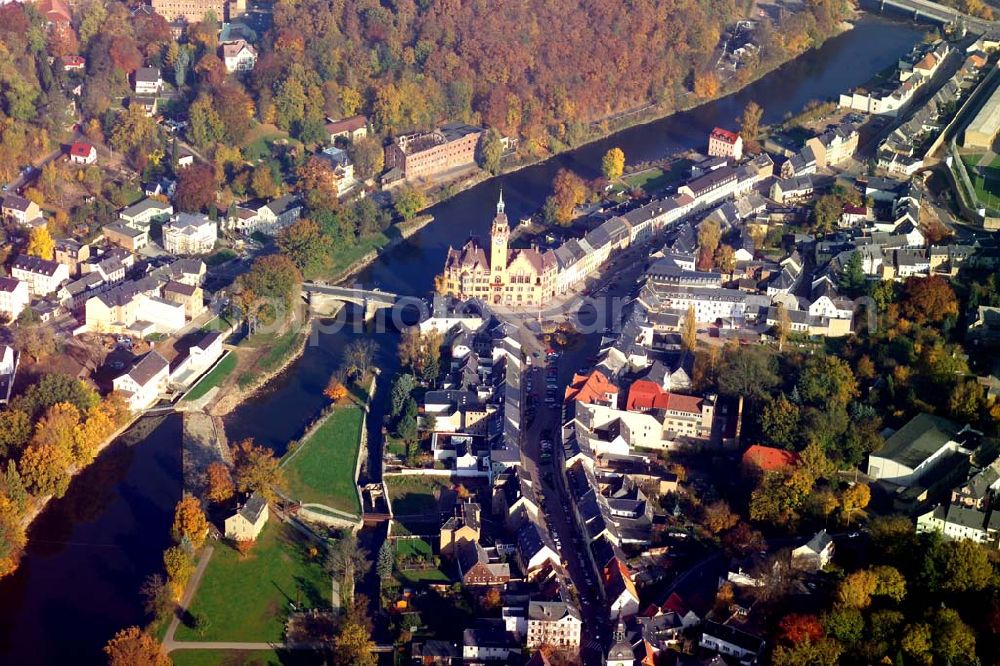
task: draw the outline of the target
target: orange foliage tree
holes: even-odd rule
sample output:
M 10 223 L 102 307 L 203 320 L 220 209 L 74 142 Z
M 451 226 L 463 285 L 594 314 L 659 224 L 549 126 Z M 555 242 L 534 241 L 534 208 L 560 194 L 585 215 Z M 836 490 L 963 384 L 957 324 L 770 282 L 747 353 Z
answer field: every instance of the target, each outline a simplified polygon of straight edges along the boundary
M 344 400 L 348 394 L 347 388 L 343 384 L 338 377 L 332 377 L 324 391 L 324 395 L 330 399 L 333 403 L 338 403 Z
M 203 544 L 208 528 L 208 523 L 199 501 L 191 495 L 186 495 L 176 504 L 172 533 L 174 539 L 178 541 L 186 537 L 194 547 L 198 548 Z
M 233 480 L 229 469 L 224 463 L 218 462 L 214 462 L 209 465 L 206 470 L 207 482 L 208 486 L 206 496 L 209 501 L 215 503 L 221 503 L 230 499 L 234 494 L 235 489 Z
M 118 632 L 102 649 L 107 656 L 109 666 L 171 666 L 172 662 L 168 656 L 163 652 L 162 647 L 158 641 L 138 627 L 133 626 Z

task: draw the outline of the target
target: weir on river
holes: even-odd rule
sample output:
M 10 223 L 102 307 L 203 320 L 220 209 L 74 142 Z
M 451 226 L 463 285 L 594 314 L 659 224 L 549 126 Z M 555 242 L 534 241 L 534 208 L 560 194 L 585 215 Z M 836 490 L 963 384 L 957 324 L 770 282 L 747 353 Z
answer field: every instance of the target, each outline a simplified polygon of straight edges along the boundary
M 12 664 L 105 663 L 100 648 L 118 628 L 146 622 L 138 590 L 145 576 L 162 570 L 161 553 L 169 544 L 173 508 L 181 494 L 181 417 L 170 416 L 153 432 L 133 446 L 115 443 L 74 480 L 65 498 L 52 502 L 30 531 L 28 551 L 18 572 L 0 583 L 0 662 Z M 923 36 L 924 27 L 866 15 L 856 27 L 782 67 L 733 95 L 646 125 L 635 127 L 541 163 L 484 183 L 430 209 L 436 221 L 390 251 L 358 276 L 357 283 L 395 294 L 423 296 L 432 289 L 434 275 L 439 272 L 448 246 L 462 243 L 470 233 L 485 235 L 500 186 L 513 219 L 537 210 L 549 193 L 555 171 L 565 166 L 590 179 L 599 174 L 600 158 L 610 147 L 621 147 L 630 163 L 648 161 L 691 148 L 704 149 L 709 131 L 716 125 L 733 127 L 747 101 L 756 100 L 764 109 L 763 123 L 779 121 L 787 112 L 798 112 L 808 101 L 827 99 L 862 83 L 894 62 Z M 328 402 L 322 392 L 333 370 L 340 365 L 342 350 L 357 334 L 346 332 L 322 335 L 289 370 L 225 419 L 230 441 L 251 436 L 280 454 Z M 372 406 L 367 471 L 361 483 L 380 481 L 382 422 L 390 381 L 383 382 Z M 397 332 L 369 334 L 380 346 L 377 361 L 387 379 L 398 369 Z M 383 524 L 362 530 L 361 543 L 374 553 L 384 536 Z

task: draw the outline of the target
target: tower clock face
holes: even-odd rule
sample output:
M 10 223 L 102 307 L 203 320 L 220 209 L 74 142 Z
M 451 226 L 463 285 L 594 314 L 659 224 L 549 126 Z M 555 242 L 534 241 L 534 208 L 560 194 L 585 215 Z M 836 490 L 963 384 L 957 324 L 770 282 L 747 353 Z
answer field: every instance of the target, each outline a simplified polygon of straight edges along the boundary
M 495 235 L 493 241 L 495 245 L 500 245 L 505 240 L 503 236 L 501 235 Z

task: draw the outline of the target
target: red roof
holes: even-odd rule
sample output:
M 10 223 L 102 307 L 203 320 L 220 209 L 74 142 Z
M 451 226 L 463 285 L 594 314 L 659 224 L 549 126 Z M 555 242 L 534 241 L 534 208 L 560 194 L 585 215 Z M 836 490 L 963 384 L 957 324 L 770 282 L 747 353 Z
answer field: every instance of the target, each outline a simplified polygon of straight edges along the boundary
M 685 601 L 675 592 L 672 592 L 660 609 L 664 612 L 674 612 L 682 616 L 687 614 L 690 609 Z
M 82 142 L 76 142 L 71 145 L 70 154 L 77 157 L 86 158 L 90 157 L 95 149 L 92 145 Z
M 76 55 L 62 55 L 62 61 L 65 67 L 81 67 L 85 65 L 85 60 L 82 56 Z
M 629 391 L 626 406 L 627 411 L 637 411 L 653 409 L 660 409 L 678 412 L 687 412 L 700 415 L 702 399 L 698 397 L 672 393 L 665 391 L 656 383 L 648 380 L 638 380 L 632 384 Z
M 710 137 L 731 144 L 735 143 L 740 136 L 736 133 L 722 128 L 716 127 L 712 130 Z
M 566 388 L 564 401 L 575 401 L 587 404 L 606 401 L 608 394 L 617 395 L 619 391 L 618 387 L 610 382 L 608 378 L 599 370 L 594 370 L 586 375 L 575 374 L 572 383 Z
M 764 471 L 775 471 L 785 469 L 798 463 L 799 455 L 794 452 L 767 446 L 757 445 L 752 445 L 745 452 L 742 458 L 744 465 L 753 465 Z
M 867 214 L 867 207 L 863 206 L 856 206 L 845 204 L 842 211 L 846 214 L 865 215 Z

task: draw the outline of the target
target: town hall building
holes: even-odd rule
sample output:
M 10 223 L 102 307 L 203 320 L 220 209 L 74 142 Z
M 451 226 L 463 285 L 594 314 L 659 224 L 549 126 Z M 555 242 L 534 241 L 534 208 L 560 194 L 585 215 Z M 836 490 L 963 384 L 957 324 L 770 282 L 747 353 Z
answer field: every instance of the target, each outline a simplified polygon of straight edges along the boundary
M 537 307 L 546 304 L 555 293 L 559 269 L 555 253 L 550 250 L 543 252 L 533 248 L 513 250 L 509 249 L 510 229 L 501 192 L 497 207 L 497 213 L 491 226 L 489 256 L 476 238 L 470 238 L 461 249 L 449 248 L 442 279 L 445 293 L 464 299 L 478 298 L 490 304 L 517 307 Z

